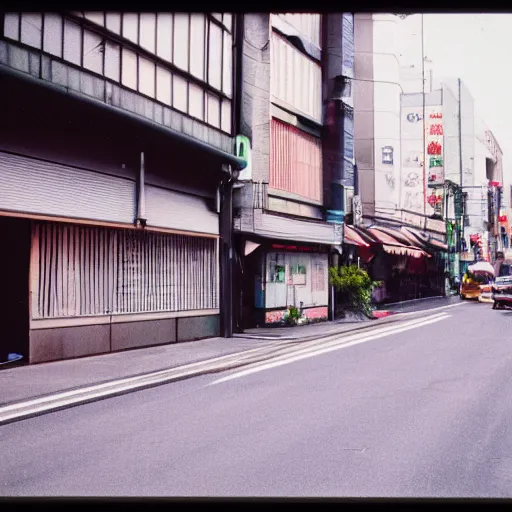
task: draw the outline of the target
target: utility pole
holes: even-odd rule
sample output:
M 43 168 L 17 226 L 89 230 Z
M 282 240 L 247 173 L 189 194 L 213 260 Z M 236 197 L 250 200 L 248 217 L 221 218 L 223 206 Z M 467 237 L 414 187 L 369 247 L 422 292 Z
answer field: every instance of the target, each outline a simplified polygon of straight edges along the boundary
M 463 181 L 463 166 L 462 143 L 462 126 L 461 117 L 462 110 L 461 106 L 462 102 L 461 91 L 462 89 L 461 84 L 461 80 L 462 79 L 458 78 L 458 91 L 459 103 L 458 108 L 458 120 L 459 142 L 459 158 L 460 180 L 460 191 L 458 195 L 459 201 L 459 206 L 458 215 L 456 221 L 456 225 L 458 233 L 458 244 L 457 251 L 459 254 L 459 261 L 460 259 L 460 253 L 462 249 L 463 221 L 461 217 L 463 213 L 462 208 L 462 201 L 463 199 L 462 192 L 464 184 Z
M 422 12 L 421 17 L 421 50 L 422 72 L 422 105 L 423 127 L 423 195 L 424 197 L 423 202 L 424 216 L 427 212 L 427 176 L 426 172 L 427 164 L 426 137 L 426 121 L 425 117 L 426 109 L 425 86 L 425 68 L 424 45 L 424 15 Z

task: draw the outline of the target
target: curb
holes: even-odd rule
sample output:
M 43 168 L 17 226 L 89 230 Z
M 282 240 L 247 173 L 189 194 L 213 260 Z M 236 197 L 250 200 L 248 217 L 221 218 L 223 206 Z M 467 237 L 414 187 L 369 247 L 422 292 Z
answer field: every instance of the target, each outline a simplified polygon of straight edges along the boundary
M 104 382 L 62 390 L 50 394 L 31 397 L 23 400 L 0 405 L 0 426 L 11 423 L 65 409 L 123 395 L 130 393 L 196 377 L 228 371 L 252 364 L 266 361 L 272 359 L 290 345 L 294 345 L 298 343 L 319 340 L 328 341 L 342 334 L 350 334 L 375 326 L 374 322 L 365 322 L 363 326 L 344 331 L 339 331 L 320 336 L 316 335 L 293 340 L 283 340 L 277 348 L 259 356 L 249 357 L 243 360 L 243 354 L 248 351 L 236 352 L 225 357 L 232 357 L 241 356 L 242 359 L 227 365 L 211 363 L 215 366 L 207 366 L 197 370 L 186 371 L 179 373 L 179 366 L 145 373 Z M 107 391 L 102 395 L 98 395 L 91 397 L 77 398 L 69 403 L 53 406 L 49 404 L 46 409 L 28 411 L 24 414 L 23 409 L 18 413 L 2 418 L 4 408 L 12 407 L 17 404 L 21 406 L 28 403 L 27 408 L 31 407 L 30 403 L 46 398 L 57 397 L 63 394 L 77 392 L 82 389 L 86 392 L 96 386 L 103 386 L 107 387 L 110 382 L 112 386 L 119 385 L 122 381 L 135 379 L 140 381 L 152 379 L 156 382 L 142 383 L 135 383 L 130 387 L 118 390 Z M 390 321 L 380 322 L 378 325 L 395 323 L 400 320 L 401 315 L 397 312 Z M 157 374 L 176 371 L 178 375 L 171 375 L 167 377 L 163 374 L 160 379 Z M 199 361 L 189 364 L 208 364 L 208 360 Z
M 242 333 L 232 337 L 248 339 L 255 339 L 269 341 L 287 341 L 292 342 L 307 341 L 311 341 L 315 339 L 320 339 L 337 334 L 342 334 L 346 332 L 356 331 L 376 326 L 375 320 L 383 320 L 388 317 L 403 314 L 400 312 L 395 312 L 389 311 L 384 317 L 375 317 L 362 322 L 353 322 L 354 327 L 348 330 L 334 331 L 325 334 L 317 335 L 312 335 L 300 337 L 296 336 L 286 336 L 270 338 L 259 336 L 255 334 L 249 334 L 245 335 Z M 419 314 L 424 311 L 416 311 L 413 313 Z

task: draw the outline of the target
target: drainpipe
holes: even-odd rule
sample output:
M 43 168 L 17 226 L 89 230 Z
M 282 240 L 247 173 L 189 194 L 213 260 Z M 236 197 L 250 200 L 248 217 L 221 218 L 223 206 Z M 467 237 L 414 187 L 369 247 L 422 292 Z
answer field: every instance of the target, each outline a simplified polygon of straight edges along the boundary
M 219 217 L 220 271 L 220 328 L 221 336 L 227 338 L 231 338 L 233 334 L 233 217 L 232 213 L 233 207 L 233 185 L 238 177 L 239 171 L 234 171 L 226 165 L 224 169 L 226 176 L 219 185 L 220 207 Z
M 146 225 L 145 200 L 145 157 L 144 152 L 141 152 L 140 157 L 140 162 L 139 173 L 137 181 L 137 193 L 136 216 L 135 223 L 137 227 L 143 227 Z
M 230 289 L 229 297 L 226 290 L 226 301 L 223 305 L 225 310 L 230 312 L 224 316 L 222 327 L 223 337 L 231 337 L 235 326 L 238 333 L 243 321 L 241 317 L 243 308 L 242 289 L 240 283 L 243 278 L 241 272 L 244 242 L 235 245 L 233 238 L 233 197 L 234 179 L 226 177 L 222 185 L 225 210 L 224 212 L 225 232 L 226 238 L 229 242 L 229 246 L 225 246 L 225 251 L 229 258 L 229 262 L 223 259 L 223 265 L 229 265 L 224 274 L 230 282 L 224 285 Z M 235 136 L 242 133 L 243 66 L 245 23 L 245 13 L 236 13 L 234 17 L 235 29 L 233 54 L 234 72 L 232 132 Z M 235 253 L 238 249 L 238 258 L 235 258 Z

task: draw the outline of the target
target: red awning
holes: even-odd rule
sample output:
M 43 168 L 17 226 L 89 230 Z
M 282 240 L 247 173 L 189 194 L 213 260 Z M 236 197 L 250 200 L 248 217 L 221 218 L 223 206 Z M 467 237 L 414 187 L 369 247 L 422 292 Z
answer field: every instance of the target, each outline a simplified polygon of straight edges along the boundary
M 350 225 L 344 225 L 344 242 L 348 244 L 355 245 L 361 247 L 369 247 L 369 245 Z
M 448 246 L 441 241 L 433 238 L 428 238 L 420 232 L 416 231 L 415 229 L 406 227 L 402 227 L 403 232 L 407 234 L 420 242 L 424 244 L 428 247 L 442 251 L 448 251 Z
M 403 255 L 411 256 L 415 258 L 430 257 L 430 255 L 417 247 L 411 246 L 401 243 L 395 238 L 388 234 L 376 228 L 368 228 L 368 232 L 377 240 L 382 244 L 384 251 L 390 254 Z

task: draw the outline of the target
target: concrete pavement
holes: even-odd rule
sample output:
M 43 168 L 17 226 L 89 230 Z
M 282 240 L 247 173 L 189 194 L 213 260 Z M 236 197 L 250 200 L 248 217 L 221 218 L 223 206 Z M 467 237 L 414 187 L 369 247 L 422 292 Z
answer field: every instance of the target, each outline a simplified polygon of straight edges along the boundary
M 341 345 L 326 353 L 326 342 L 318 342 L 298 359 L 281 355 L 279 366 L 270 361 L 253 364 L 251 374 L 248 367 L 217 375 L 207 375 L 33 418 L 0 427 L 0 494 L 7 496 L 150 496 L 427 497 L 512 497 L 512 444 L 512 399 L 511 386 L 512 348 L 510 342 L 511 312 L 493 311 L 488 304 L 469 303 L 428 314 L 440 320 L 399 332 L 403 321 L 388 325 L 395 333 L 362 341 L 370 331 L 360 330 L 358 343 Z
M 254 334 L 252 339 L 234 338 L 230 340 L 215 338 L 189 343 L 169 345 L 37 365 L 18 367 L 0 371 L 0 423 L 50 411 L 147 387 L 237 367 L 274 357 L 288 346 L 298 342 L 303 343 L 386 325 L 400 320 L 400 315 L 375 321 L 359 322 L 333 322 L 293 328 L 266 329 L 265 334 L 272 332 L 272 339 L 263 339 Z M 416 312 L 420 317 L 422 312 Z

